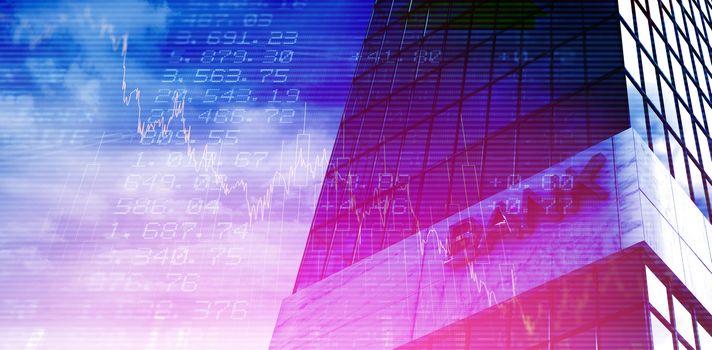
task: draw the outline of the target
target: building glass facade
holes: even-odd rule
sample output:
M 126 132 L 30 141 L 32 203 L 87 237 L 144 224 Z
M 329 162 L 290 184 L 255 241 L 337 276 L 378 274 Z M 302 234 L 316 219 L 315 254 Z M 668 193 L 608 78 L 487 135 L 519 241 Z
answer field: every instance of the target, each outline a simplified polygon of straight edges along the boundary
M 617 1 L 417 1 L 390 0 L 376 2 L 356 73 L 325 179 L 295 288 L 299 290 L 382 250 L 425 227 L 505 189 L 518 186 L 520 181 L 630 126 L 618 6 Z
M 712 317 L 657 256 L 644 246 L 637 246 L 577 270 L 504 302 L 440 329 L 402 346 L 398 349 L 526 349 L 664 349 L 691 350 L 712 348 Z
M 657 156 L 694 201 L 705 216 L 710 219 L 710 189 L 712 191 L 709 119 L 712 115 L 710 81 L 712 77 L 710 54 L 710 37 L 712 30 L 710 15 L 712 9 L 709 1 L 685 0 L 619 0 L 621 18 L 621 36 L 623 45 L 632 125 L 646 140 Z
M 423 1 L 385 0 L 376 2 L 309 235 L 293 295 L 284 300 L 272 348 L 300 348 L 318 344 L 327 348 L 482 349 L 712 349 L 712 293 L 712 226 L 709 222 L 712 160 L 708 119 L 712 114 L 710 39 L 712 27 L 710 2 L 699 0 L 504 1 Z

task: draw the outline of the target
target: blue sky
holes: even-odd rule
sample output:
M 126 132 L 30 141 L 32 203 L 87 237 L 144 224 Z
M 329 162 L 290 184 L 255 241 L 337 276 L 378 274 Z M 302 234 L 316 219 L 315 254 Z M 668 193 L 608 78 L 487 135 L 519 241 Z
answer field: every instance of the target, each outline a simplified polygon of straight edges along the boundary
M 133 1 L 116 2 L 50 2 L 0 3 L 0 69 L 1 175 L 0 281 L 7 287 L 0 293 L 1 315 L 2 335 L 11 344 L 37 349 L 57 346 L 123 348 L 127 346 L 154 347 L 263 348 L 267 346 L 282 297 L 290 294 L 325 167 L 335 135 L 355 64 L 353 58 L 360 46 L 370 14 L 370 3 L 359 1 L 276 1 L 224 3 Z M 181 145 L 181 120 L 176 118 L 166 132 L 175 138 L 152 136 L 142 139 L 137 132 L 137 100 L 125 105 L 122 99 L 123 61 L 121 46 L 125 34 L 128 38 L 125 81 L 128 90 L 141 90 L 141 122 L 152 123 L 171 114 L 171 103 L 162 101 L 177 90 L 187 100 L 183 116 L 193 144 Z M 241 68 L 245 81 L 228 85 L 220 75 Z M 246 48 L 224 43 L 243 33 L 257 41 Z M 217 54 L 234 57 L 233 63 L 203 63 L 200 58 Z M 261 69 L 287 69 L 288 81 L 269 75 Z M 240 117 L 243 122 L 228 122 L 215 116 L 218 110 Z M 231 95 L 250 90 L 250 100 L 242 103 L 227 99 Z M 281 64 L 267 63 L 273 54 L 283 55 Z M 204 72 L 215 75 L 214 82 L 201 83 Z M 226 98 L 207 103 L 217 91 Z M 221 37 L 221 44 L 210 44 L 210 35 Z M 190 159 L 210 163 L 209 167 L 196 166 Z M 222 307 L 232 310 L 231 317 L 221 313 Z M 243 49 L 251 63 L 241 62 Z M 263 209 L 260 215 L 249 214 L 256 207 Z M 181 79 L 170 79 L 174 68 Z M 288 38 L 298 32 L 293 45 Z

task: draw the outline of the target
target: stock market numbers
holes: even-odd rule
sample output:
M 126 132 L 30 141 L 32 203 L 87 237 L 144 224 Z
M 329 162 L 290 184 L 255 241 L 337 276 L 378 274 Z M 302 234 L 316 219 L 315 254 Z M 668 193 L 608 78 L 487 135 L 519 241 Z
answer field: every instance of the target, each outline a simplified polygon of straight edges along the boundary
M 76 42 L 86 37 L 103 50 L 101 62 L 80 64 L 111 67 L 106 73 L 84 76 L 98 81 L 92 117 L 77 125 L 75 114 L 85 106 L 59 97 L 68 124 L 81 126 L 80 131 L 50 132 L 66 141 L 52 143 L 54 162 L 72 163 L 72 168 L 51 181 L 62 185 L 53 207 L 39 220 L 55 231 L 36 254 L 52 254 L 45 259 L 55 279 L 15 284 L 32 287 L 24 295 L 13 287 L 1 299 L 1 321 L 24 325 L 17 344 L 47 344 L 54 335 L 69 344 L 104 326 L 114 334 L 113 346 L 168 347 L 201 345 L 207 348 L 266 347 L 282 297 L 290 293 L 355 65 L 371 6 L 348 1 L 324 2 L 290 0 L 286 1 L 261 1 L 165 3 L 166 9 L 144 4 L 133 8 L 163 13 L 165 21 L 132 33 L 116 20 L 132 18 L 131 5 L 114 17 L 96 9 L 102 4 L 62 5 L 46 26 L 38 24 L 28 51 L 40 50 L 70 22 L 79 27 Z M 26 103 L 21 92 L 3 94 L 4 106 L 30 108 L 52 90 L 47 88 Z M 65 320 L 63 333 L 52 333 L 56 320 Z M 66 149 L 81 135 L 80 153 Z M 23 142 L 27 137 L 8 135 L 2 142 Z M 112 120 L 101 122 L 100 116 L 106 109 Z M 40 174 L 41 181 L 49 181 L 50 174 Z M 354 16 L 354 10 L 362 11 L 364 16 Z M 72 54 L 81 58 L 82 50 Z
M 126 196 L 115 200 L 114 217 L 109 237 L 120 246 L 127 245 L 132 249 L 115 249 L 106 257 L 114 270 L 126 270 L 88 277 L 96 291 L 159 292 L 166 296 L 152 305 L 155 311 L 151 319 L 202 320 L 230 322 L 244 320 L 249 314 L 255 289 L 262 287 L 235 278 L 253 267 L 246 260 L 261 260 L 260 252 L 245 248 L 262 238 L 253 235 L 284 232 L 271 228 L 267 231 L 261 228 L 280 220 L 294 206 L 313 206 L 314 186 L 324 166 L 317 153 L 310 152 L 309 135 L 304 128 L 307 100 L 296 76 L 307 62 L 301 62 L 300 28 L 291 26 L 290 18 L 307 4 L 296 1 L 277 4 L 226 5 L 174 19 L 175 30 L 167 39 L 165 63 L 160 70 L 160 84 L 155 91 L 143 92 L 140 118 L 135 159 L 121 186 Z M 315 170 L 309 188 L 294 180 L 311 169 Z M 183 300 L 179 305 L 171 301 L 176 298 Z M 298 152 L 297 158 L 284 154 Z

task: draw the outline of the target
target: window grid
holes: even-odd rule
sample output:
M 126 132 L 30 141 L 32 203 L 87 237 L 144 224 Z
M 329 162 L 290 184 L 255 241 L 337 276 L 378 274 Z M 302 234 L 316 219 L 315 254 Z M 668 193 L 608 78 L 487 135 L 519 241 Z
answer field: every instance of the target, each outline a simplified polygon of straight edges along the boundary
M 673 290 L 672 282 L 660 278 L 646 267 L 646 279 L 648 283 L 648 287 L 646 288 L 648 301 L 646 305 L 650 313 L 654 317 L 672 333 L 678 345 L 678 350 L 689 349 L 706 349 L 707 341 L 712 331 L 701 324 L 703 315 L 707 314 L 707 310 L 700 310 L 700 318 L 697 317 L 697 309 L 686 302 L 684 298 L 680 298 Z M 657 294 L 651 288 L 661 283 L 665 288 L 666 305 L 662 306 L 653 299 L 653 294 L 656 297 L 663 297 Z M 667 310 L 659 310 L 660 307 L 667 307 Z M 674 344 L 669 344 L 671 350 Z M 684 321 L 685 325 L 680 324 Z M 665 315 L 669 315 L 669 319 Z
M 372 223 L 359 213 L 376 211 L 374 203 L 387 196 L 400 200 L 404 197 L 400 188 L 390 188 L 377 192 L 367 191 L 380 176 L 375 155 L 392 143 L 397 161 L 394 174 L 409 166 L 409 208 L 415 217 L 438 221 L 448 213 L 466 207 L 465 202 L 479 201 L 476 194 L 462 200 L 454 180 L 445 182 L 449 173 L 475 170 L 482 186 L 499 191 L 506 175 L 522 171 L 522 164 L 511 160 L 521 146 L 520 126 L 542 117 L 554 124 L 557 111 L 551 106 L 576 96 L 588 96 L 589 85 L 603 84 L 613 72 L 592 69 L 582 60 L 587 51 L 586 43 L 581 34 L 616 22 L 615 12 L 586 21 L 581 6 L 564 9 L 576 12 L 576 30 L 541 31 L 531 34 L 511 27 L 466 31 L 464 40 L 457 39 L 460 30 L 447 27 L 453 22 L 476 13 L 458 6 L 461 2 L 449 1 L 448 14 L 440 14 L 451 22 L 439 24 L 430 21 L 415 24 L 423 27 L 423 34 L 415 41 L 415 34 L 405 37 L 411 19 L 420 20 L 418 13 L 429 6 L 428 2 L 421 3 L 404 16 L 394 15 L 387 1 L 377 4 L 371 26 L 381 26 L 384 30 L 370 29 L 361 56 L 370 56 L 372 51 L 377 53 L 375 60 L 360 61 L 332 158 L 347 160 L 329 169 L 325 183 L 334 183 L 336 177 L 351 178 L 348 174 L 355 174 L 360 193 L 350 198 L 327 188 L 320 198 L 320 209 L 311 231 L 328 236 L 309 240 L 307 251 L 325 251 L 326 257 L 313 268 L 321 279 L 405 237 L 406 233 L 396 233 L 394 238 L 384 237 L 371 248 L 363 249 L 371 224 L 380 225 L 379 229 L 389 232 L 409 231 L 407 236 L 416 232 L 418 226 L 411 220 L 396 217 L 390 213 Z M 481 95 L 487 103 L 481 106 L 484 135 L 476 136 L 469 130 L 478 129 L 468 124 L 475 119 L 463 103 Z M 440 49 L 443 55 L 436 61 L 406 64 L 412 51 Z M 410 149 L 406 144 L 415 135 L 422 135 L 423 154 L 404 155 L 401 150 Z M 425 204 L 433 201 L 436 192 L 444 193 L 441 212 L 431 213 Z M 587 130 L 590 125 L 587 102 L 583 102 L 580 130 Z M 442 189 L 423 191 L 423 184 L 432 178 L 442 182 Z M 451 117 L 455 122 L 452 128 L 439 128 L 436 123 Z M 547 167 L 561 160 L 551 154 L 537 157 L 546 160 Z M 400 118 L 400 128 L 384 129 L 391 118 Z M 445 48 L 451 37 L 467 44 Z M 529 91 L 526 111 L 522 110 L 522 91 Z M 468 67 L 469 60 L 478 63 L 489 62 L 489 68 L 481 69 L 476 63 Z M 507 144 L 513 144 L 506 154 L 496 150 Z M 503 122 L 501 116 L 510 113 L 514 119 Z M 549 126 L 550 139 L 555 142 L 554 127 Z M 595 138 L 586 134 L 582 142 L 592 142 Z M 496 16 L 501 3 L 492 1 Z M 509 171 L 497 164 L 510 161 Z M 347 237 L 355 227 L 360 225 L 359 233 Z M 326 247 L 314 246 L 318 240 L 325 240 Z M 533 81 L 541 82 L 543 90 L 531 85 Z M 449 136 L 438 136 L 443 131 L 454 132 Z M 581 137 L 565 136 L 579 143 Z M 405 115 L 390 115 L 406 109 Z M 435 15 L 428 9 L 426 19 Z M 503 153 L 485 158 L 491 152 Z M 550 2 L 549 7 L 564 6 Z M 542 26 L 554 26 L 546 20 Z M 428 223 L 420 220 L 420 228 Z M 551 147 L 541 150 L 551 153 Z M 483 191 L 482 198 L 491 195 Z M 560 88 L 561 83 L 572 87 Z M 536 35 L 524 40 L 525 35 Z M 508 112 L 503 106 L 512 106 Z M 404 94 L 412 98 L 401 99 Z
M 710 82 L 712 64 L 709 53 L 710 15 L 710 1 L 704 1 L 705 11 L 700 11 L 698 1 L 680 0 L 620 0 L 621 30 L 624 36 L 629 33 L 637 43 L 634 48 L 624 46 L 626 65 L 628 73 L 636 89 L 645 97 L 645 130 L 639 130 L 653 150 L 705 215 L 710 219 L 710 190 L 712 166 L 708 156 L 710 152 L 710 134 L 708 118 L 712 118 Z M 660 92 L 674 94 L 671 96 L 660 96 Z M 663 89 L 663 85 L 673 87 L 673 89 Z M 629 62 L 637 57 L 638 62 Z M 678 146 L 669 144 L 674 141 Z M 665 43 L 656 43 L 662 39 Z
M 506 189 L 507 176 L 529 177 L 528 171 L 545 169 L 631 125 L 626 115 L 625 86 L 620 48 L 609 44 L 620 39 L 621 27 L 614 0 L 607 9 L 598 3 L 587 8 L 574 2 L 550 2 L 546 10 L 564 9 L 554 23 L 553 17 L 537 20 L 534 34 L 521 29 L 490 28 L 461 33 L 453 23 L 476 15 L 455 1 L 420 1 L 405 13 L 393 9 L 403 8 L 403 1 L 378 1 L 366 39 L 325 180 L 302 266 L 297 289 L 319 280 L 410 235 L 482 199 Z M 678 62 L 683 57 L 678 42 L 665 39 L 669 27 L 676 40 L 686 40 L 685 29 L 678 33 L 668 8 L 658 8 L 661 20 L 650 19 L 648 2 L 628 1 L 635 13 L 622 28 L 638 41 L 636 17 L 645 25 L 649 44 L 636 46 L 635 66 L 643 56 L 657 74 L 633 78 L 632 86 L 642 94 L 641 132 L 672 173 L 684 174 L 681 178 L 689 179 L 687 166 L 706 166 L 698 163 L 702 149 L 680 146 L 703 137 L 709 141 L 705 118 L 682 124 L 680 111 L 709 111 L 708 59 L 699 53 L 702 40 L 689 45 L 687 59 L 702 66 L 683 67 Z M 383 200 L 408 201 L 407 215 L 381 212 Z M 485 188 L 480 195 L 462 186 L 463 178 L 477 178 Z M 396 186 L 380 188 L 380 180 L 385 173 L 404 179 Z M 701 105 L 690 105 L 687 89 L 705 89 L 696 95 Z M 435 21 L 431 9 L 434 3 L 449 10 Z M 698 184 L 709 186 L 708 173 L 700 171 Z M 689 25 L 682 21 L 682 28 L 708 22 L 690 17 Z M 431 57 L 410 59 L 426 51 L 431 53 Z M 672 88 L 672 102 L 663 86 Z M 425 191 L 423 183 L 439 184 Z M 340 183 L 338 192 L 328 184 Z M 539 139 L 538 143 L 526 145 L 526 141 Z M 382 213 L 369 218 L 365 212 Z

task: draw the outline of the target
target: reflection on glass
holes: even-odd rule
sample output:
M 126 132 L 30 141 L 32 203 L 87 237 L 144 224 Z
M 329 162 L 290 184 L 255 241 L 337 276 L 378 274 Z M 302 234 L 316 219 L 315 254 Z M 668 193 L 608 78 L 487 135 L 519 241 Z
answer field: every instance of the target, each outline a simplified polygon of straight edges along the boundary
M 701 173 L 699 169 L 696 165 L 691 163 L 690 168 L 691 184 L 693 192 L 694 197 L 694 201 L 697 206 L 706 216 L 708 211 L 703 180 Z
M 671 155 L 673 160 L 674 174 L 675 179 L 678 183 L 688 195 L 690 195 L 689 186 L 687 180 L 687 173 L 685 163 L 685 155 L 679 143 L 675 142 L 670 142 L 671 150 Z
M 644 77 L 645 85 L 645 89 L 646 95 L 653 103 L 658 110 L 662 109 L 661 107 L 658 88 L 657 77 L 657 70 L 650 60 L 647 55 L 643 54 L 642 57 L 642 65 Z
M 674 94 L 671 88 L 665 81 L 661 82 L 662 92 L 664 103 L 666 121 L 671 127 L 675 134 L 679 136 L 680 135 L 678 117 L 677 119 L 676 99 Z
M 629 79 L 626 79 L 627 83 L 628 101 L 631 125 L 645 141 L 647 144 L 647 130 L 644 105 L 642 96 L 638 90 Z
M 655 154 L 658 158 L 669 171 L 669 164 L 667 150 L 667 146 L 665 137 L 665 133 L 663 124 L 659 117 L 655 113 L 650 113 L 650 117 L 651 137 L 653 145 L 653 150 Z

